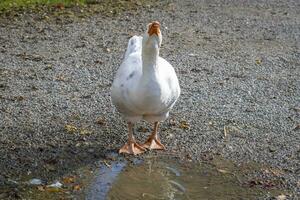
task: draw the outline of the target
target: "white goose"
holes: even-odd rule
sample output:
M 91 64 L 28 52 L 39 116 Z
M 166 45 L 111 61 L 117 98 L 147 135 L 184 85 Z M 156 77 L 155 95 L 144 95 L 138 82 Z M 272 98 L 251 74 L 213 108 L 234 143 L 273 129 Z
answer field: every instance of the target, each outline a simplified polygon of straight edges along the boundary
M 111 95 L 113 103 L 128 123 L 129 132 L 128 141 L 119 151 L 119 153 L 137 154 L 142 153 L 147 149 L 165 149 L 164 145 L 162 145 L 158 137 L 158 128 L 159 122 L 164 121 L 168 116 L 171 109 L 177 100 L 180 94 L 180 88 L 176 74 L 172 66 L 164 59 L 159 56 L 159 50 L 161 45 L 162 39 L 159 22 L 155 21 L 148 25 L 146 33 L 142 36 L 134 36 L 130 38 L 123 62 L 117 72 L 111 88 Z M 143 119 L 154 124 L 154 130 L 146 142 L 142 145 L 138 144 L 135 140 L 133 135 L 134 131 L 134 123 Z

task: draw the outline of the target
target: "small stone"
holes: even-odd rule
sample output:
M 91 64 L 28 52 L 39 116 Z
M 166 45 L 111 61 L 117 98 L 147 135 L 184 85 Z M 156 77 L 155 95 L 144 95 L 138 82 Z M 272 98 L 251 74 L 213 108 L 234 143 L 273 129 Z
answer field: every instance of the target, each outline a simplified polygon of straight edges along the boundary
M 272 146 L 269 146 L 269 151 L 271 152 L 275 152 L 276 150 L 276 148 Z
M 56 181 L 56 182 L 52 184 L 47 186 L 48 187 L 57 188 L 61 188 L 63 184 L 62 184 L 58 181 Z
M 34 178 L 32 179 L 28 182 L 32 185 L 41 185 L 42 184 L 42 180 L 40 179 Z
M 94 153 L 96 151 L 93 149 L 88 149 L 89 154 L 90 153 Z
M 287 196 L 283 194 L 282 194 L 278 196 L 277 195 L 276 200 L 283 200 L 287 199 Z

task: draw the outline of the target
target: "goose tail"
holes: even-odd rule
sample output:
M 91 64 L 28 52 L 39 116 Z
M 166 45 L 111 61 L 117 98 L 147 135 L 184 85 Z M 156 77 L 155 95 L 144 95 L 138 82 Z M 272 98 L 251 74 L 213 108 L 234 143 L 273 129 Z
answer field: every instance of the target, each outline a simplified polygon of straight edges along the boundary
M 128 44 L 124 59 L 126 59 L 130 54 L 141 51 L 142 45 L 142 37 L 140 36 L 134 36 L 130 38 Z

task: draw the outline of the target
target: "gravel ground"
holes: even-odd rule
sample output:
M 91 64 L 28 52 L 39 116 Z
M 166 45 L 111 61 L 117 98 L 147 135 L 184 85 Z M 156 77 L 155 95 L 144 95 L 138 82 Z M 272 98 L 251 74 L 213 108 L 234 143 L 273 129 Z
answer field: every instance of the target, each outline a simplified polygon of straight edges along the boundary
M 300 149 L 300 50 L 300 2 L 296 0 L 284 1 L 182 1 L 178 0 L 144 6 L 112 16 L 101 13 L 96 13 L 86 18 L 39 17 L 34 14 L 29 14 L 13 19 L 2 18 L 0 26 L 0 146 L 0 186 L 6 187 L 10 180 L 18 180 L 26 175 L 32 175 L 51 180 L 67 172 L 105 157 L 105 152 L 117 150 L 127 139 L 126 126 L 112 105 L 110 99 L 110 87 L 115 73 L 122 59 L 129 37 L 144 32 L 146 24 L 153 20 L 158 20 L 162 23 L 163 45 L 160 54 L 172 63 L 178 74 L 182 91 L 180 99 L 174 108 L 170 119 L 161 126 L 161 139 L 171 153 L 179 152 L 189 158 L 206 160 L 211 155 L 220 155 L 237 163 L 258 162 L 280 171 L 280 173 L 260 174 L 262 177 L 272 175 L 281 180 L 280 187 L 291 189 L 295 199 L 299 193 Z M 139 140 L 145 139 L 151 127 L 140 128 L 146 124 L 142 122 L 137 125 Z

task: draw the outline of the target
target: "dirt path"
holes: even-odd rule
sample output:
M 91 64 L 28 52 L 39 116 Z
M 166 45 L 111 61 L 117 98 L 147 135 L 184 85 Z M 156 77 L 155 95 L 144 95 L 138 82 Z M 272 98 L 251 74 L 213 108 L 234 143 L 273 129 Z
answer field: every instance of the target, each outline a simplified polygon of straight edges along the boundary
M 103 158 L 107 151 L 114 151 L 124 143 L 127 137 L 124 123 L 110 102 L 110 88 L 114 73 L 121 61 L 128 39 L 131 35 L 143 32 L 147 23 L 153 20 L 158 20 L 162 23 L 163 43 L 161 55 L 172 63 L 178 74 L 182 90 L 182 94 L 171 115 L 170 119 L 161 126 L 161 138 L 168 148 L 168 152 L 178 152 L 194 159 L 207 159 L 216 154 L 239 163 L 244 162 L 259 162 L 279 172 L 259 175 L 282 180 L 276 187 L 290 188 L 293 194 L 299 193 L 300 113 L 300 50 L 300 4 L 298 0 L 286 2 L 275 1 L 264 3 L 260 1 L 225 3 L 218 3 L 218 1 L 180 1 L 146 6 L 112 16 L 99 13 L 86 18 L 75 17 L 46 16 L 42 17 L 30 14 L 10 20 L 1 19 L 0 33 L 0 184 L 3 188 L 13 184 L 8 180 L 18 180 L 27 174 L 51 180 L 81 166 Z M 150 132 L 150 127 L 143 129 L 144 122 L 137 125 L 139 132 Z M 139 133 L 138 138 L 143 140 L 148 134 Z

